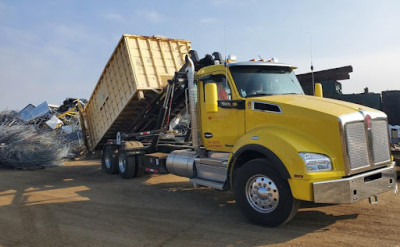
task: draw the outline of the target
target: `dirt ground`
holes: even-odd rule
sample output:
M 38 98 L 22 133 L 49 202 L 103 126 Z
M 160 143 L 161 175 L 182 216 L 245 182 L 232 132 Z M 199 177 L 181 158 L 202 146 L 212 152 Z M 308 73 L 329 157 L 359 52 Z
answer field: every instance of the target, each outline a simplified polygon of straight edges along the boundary
M 320 205 L 309 203 L 304 203 L 295 217 L 290 223 L 281 227 L 272 229 L 255 225 L 247 220 L 235 205 L 232 193 L 205 188 L 194 189 L 187 179 L 171 175 L 149 175 L 136 179 L 125 180 L 116 175 L 110 175 L 101 171 L 98 160 L 67 162 L 64 166 L 33 171 L 0 169 L 0 246 L 262 246 L 266 245 L 285 246 L 400 246 L 400 197 L 389 191 L 379 197 L 379 203 L 372 205 L 366 200 L 351 205 Z

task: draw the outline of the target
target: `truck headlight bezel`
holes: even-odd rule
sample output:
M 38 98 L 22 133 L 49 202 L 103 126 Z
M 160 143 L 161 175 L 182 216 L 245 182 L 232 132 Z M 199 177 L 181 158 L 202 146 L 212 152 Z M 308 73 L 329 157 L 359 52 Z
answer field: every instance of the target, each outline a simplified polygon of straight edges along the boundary
M 307 152 L 300 152 L 299 154 L 303 161 L 306 169 L 307 174 L 308 173 L 321 172 L 332 171 L 332 162 L 330 158 L 324 154 Z

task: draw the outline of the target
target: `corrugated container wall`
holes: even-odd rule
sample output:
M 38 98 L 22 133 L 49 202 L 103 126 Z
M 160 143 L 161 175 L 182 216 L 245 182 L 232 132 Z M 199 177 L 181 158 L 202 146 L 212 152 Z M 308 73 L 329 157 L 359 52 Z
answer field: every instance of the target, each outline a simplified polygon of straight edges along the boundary
M 140 117 L 140 112 L 146 104 L 140 105 L 141 99 L 148 97 L 153 94 L 155 90 L 160 89 L 167 85 L 167 80 L 173 77 L 174 73 L 180 69 L 185 62 L 185 55 L 190 51 L 190 41 L 170 39 L 166 38 L 153 36 L 153 37 L 130 35 L 123 35 L 103 71 L 97 84 L 83 113 L 84 123 L 84 133 L 88 148 L 92 151 L 97 148 L 109 138 L 115 138 L 116 132 L 126 130 L 133 118 Z

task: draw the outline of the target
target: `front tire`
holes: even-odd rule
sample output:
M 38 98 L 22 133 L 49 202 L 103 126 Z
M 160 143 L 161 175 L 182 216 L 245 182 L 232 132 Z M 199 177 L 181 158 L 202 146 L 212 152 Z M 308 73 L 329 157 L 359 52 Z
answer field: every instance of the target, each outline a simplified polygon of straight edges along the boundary
M 272 227 L 276 227 L 286 223 L 292 219 L 296 213 L 300 205 L 300 201 L 293 198 L 288 181 L 282 177 L 278 171 L 272 167 L 268 160 L 264 159 L 255 159 L 246 163 L 236 171 L 234 181 L 234 193 L 236 202 L 245 216 L 251 220 L 262 225 Z

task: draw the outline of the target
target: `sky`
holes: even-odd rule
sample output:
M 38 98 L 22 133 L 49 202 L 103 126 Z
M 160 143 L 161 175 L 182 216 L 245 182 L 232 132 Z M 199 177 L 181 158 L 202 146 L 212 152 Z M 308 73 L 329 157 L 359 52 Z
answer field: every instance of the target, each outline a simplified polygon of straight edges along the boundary
M 382 1 L 356 0 L 305 1 L 297 0 L 276 1 L 268 0 L 195 0 L 189 1 L 162 0 L 132 1 L 70 0 L 0 0 L 0 109 L 20 109 L 29 104 L 37 105 L 45 101 L 52 104 L 61 104 L 66 97 L 89 98 L 107 62 L 123 33 L 149 36 L 159 35 L 171 38 L 191 40 L 193 49 L 201 56 L 218 51 L 224 54 L 236 55 L 238 60 L 245 61 L 254 58 L 277 58 L 281 62 L 297 66 L 296 74 L 310 72 L 311 53 L 315 71 L 350 65 L 354 67 L 350 80 L 342 81 L 343 93 L 361 93 L 366 86 L 370 92 L 380 92 L 384 90 L 400 90 L 399 68 L 400 60 L 400 1 L 380 0 Z

